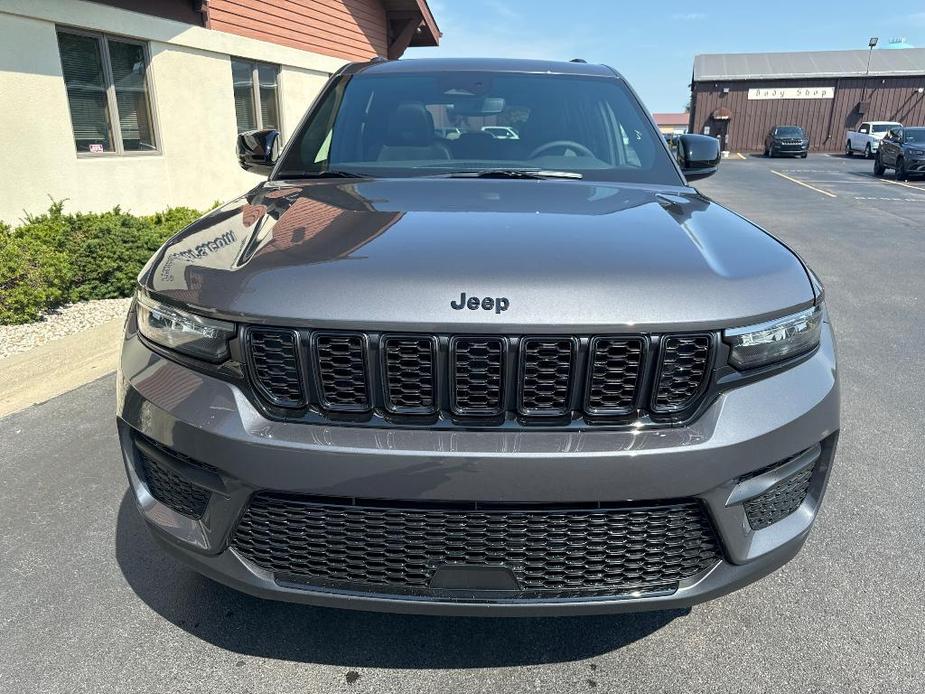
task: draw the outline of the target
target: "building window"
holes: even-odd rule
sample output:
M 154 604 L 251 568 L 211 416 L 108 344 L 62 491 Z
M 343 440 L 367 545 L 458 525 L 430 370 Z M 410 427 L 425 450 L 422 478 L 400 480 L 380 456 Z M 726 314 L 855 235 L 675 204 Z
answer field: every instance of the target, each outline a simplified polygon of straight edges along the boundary
M 71 30 L 58 30 L 58 41 L 77 154 L 111 153 L 116 154 L 154 152 L 157 146 L 147 83 L 148 62 L 145 45 L 131 40 Z
M 238 132 L 260 129 L 280 129 L 279 118 L 277 78 L 279 70 L 277 66 L 232 58 L 232 71 L 235 109 Z

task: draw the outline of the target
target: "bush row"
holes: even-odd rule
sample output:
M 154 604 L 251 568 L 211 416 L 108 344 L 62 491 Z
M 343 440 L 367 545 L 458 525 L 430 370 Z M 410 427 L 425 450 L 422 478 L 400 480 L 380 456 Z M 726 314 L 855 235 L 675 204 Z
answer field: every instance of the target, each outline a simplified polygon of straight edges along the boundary
M 165 240 L 200 216 L 201 212 L 187 208 L 173 208 L 149 216 L 136 216 L 115 208 L 109 212 L 65 214 L 62 202 L 53 202 L 46 213 L 38 216 L 27 216 L 23 224 L 14 228 L 0 222 L 0 324 L 16 324 L 38 320 L 44 311 L 66 303 L 86 300 L 126 297 L 132 293 L 136 278 L 142 267 Z

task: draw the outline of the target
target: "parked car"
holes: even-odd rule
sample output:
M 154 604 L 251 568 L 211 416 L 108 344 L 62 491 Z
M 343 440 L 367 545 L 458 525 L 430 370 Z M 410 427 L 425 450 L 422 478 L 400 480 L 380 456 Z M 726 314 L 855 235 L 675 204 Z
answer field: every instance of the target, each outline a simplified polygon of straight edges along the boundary
M 519 139 L 519 135 L 513 128 L 505 126 L 484 126 L 480 129 L 486 133 L 497 139 L 506 139 L 515 140 Z
M 856 153 L 862 153 L 869 159 L 877 152 L 882 139 L 892 128 L 902 127 L 900 123 L 889 121 L 868 121 L 860 124 L 856 131 L 848 131 L 845 149 L 846 156 L 851 156 Z
M 569 62 L 428 59 L 352 64 L 337 71 L 278 156 L 276 130 L 255 131 L 239 139 L 239 160 L 268 179 L 198 220 L 166 243 L 143 269 L 126 327 L 117 382 L 117 424 L 132 497 L 164 550 L 213 579 L 261 597 L 359 609 L 465 615 L 551 615 L 679 608 L 735 590 L 772 572 L 797 554 L 815 520 L 829 477 L 839 430 L 839 391 L 834 341 L 820 282 L 799 257 L 773 236 L 690 187 L 720 165 L 719 142 L 711 136 L 681 135 L 673 158 L 647 111 L 621 76 L 606 66 Z M 486 117 L 514 114 L 528 114 L 517 140 L 493 140 L 469 158 L 467 138 Z M 448 105 L 467 131 L 450 149 L 435 134 L 431 113 Z
M 909 176 L 925 174 L 925 127 L 902 127 L 894 128 L 881 140 L 874 164 L 874 174 L 881 177 L 888 168 L 894 169 L 896 178 L 900 180 L 906 180 Z
M 810 144 L 809 137 L 801 127 L 789 125 L 772 127 L 766 136 L 764 146 L 764 156 L 771 157 L 782 155 L 798 156 L 803 158 L 807 157 Z

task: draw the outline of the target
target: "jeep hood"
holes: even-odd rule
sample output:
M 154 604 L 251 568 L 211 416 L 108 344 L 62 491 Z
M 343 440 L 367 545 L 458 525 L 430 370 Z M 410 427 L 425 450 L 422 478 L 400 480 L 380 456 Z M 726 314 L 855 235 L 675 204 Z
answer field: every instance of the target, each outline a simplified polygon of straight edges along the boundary
M 167 242 L 146 267 L 138 280 L 152 293 L 210 315 L 259 323 L 377 330 L 526 331 L 570 331 L 722 328 L 760 320 L 809 305 L 815 297 L 800 259 L 768 234 L 689 188 L 547 180 L 427 179 L 317 180 L 301 183 L 269 182 L 206 215 Z M 461 294 L 493 301 L 459 309 Z M 498 312 L 498 298 L 506 299 L 507 310 Z

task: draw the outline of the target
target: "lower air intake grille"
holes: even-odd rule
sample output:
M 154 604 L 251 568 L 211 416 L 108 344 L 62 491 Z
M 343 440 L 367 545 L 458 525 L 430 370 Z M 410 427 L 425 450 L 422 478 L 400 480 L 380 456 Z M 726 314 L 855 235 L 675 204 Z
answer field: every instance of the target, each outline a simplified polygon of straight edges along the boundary
M 590 414 L 629 414 L 634 408 L 641 373 L 644 345 L 642 338 L 617 339 L 607 338 L 594 338 L 591 344 L 589 383 L 586 398 L 586 408 Z
M 289 330 L 250 328 L 246 336 L 250 346 L 250 363 L 256 385 L 272 404 L 286 407 L 296 407 L 303 403 L 305 398 L 299 365 L 297 333 Z
M 806 498 L 815 466 L 811 466 L 790 477 L 780 481 L 763 494 L 748 501 L 744 505 L 746 514 L 750 527 L 754 530 L 759 530 L 767 527 L 781 520 L 796 511 Z
M 665 336 L 661 346 L 661 361 L 653 407 L 656 412 L 674 412 L 683 410 L 693 403 L 700 393 L 705 383 L 709 367 L 711 339 L 708 335 Z
M 383 340 L 386 406 L 390 411 L 400 413 L 431 413 L 435 411 L 435 375 L 434 364 L 436 347 L 435 340 L 429 337 L 410 336 L 406 337 L 390 336 Z
M 570 386 L 576 349 L 575 341 L 569 338 L 525 338 L 521 344 L 521 352 L 520 411 L 526 415 L 562 415 L 569 411 Z
M 322 406 L 327 409 L 337 411 L 364 411 L 370 408 L 370 399 L 368 382 L 365 336 L 358 334 L 323 334 L 315 334 L 316 365 Z
M 454 413 L 464 415 L 481 415 L 488 416 L 500 414 L 504 409 L 503 366 L 505 349 L 503 340 L 499 338 L 475 338 L 457 337 L 451 341 L 451 389 Z
M 210 499 L 210 492 L 189 482 L 166 465 L 140 451 L 139 452 L 144 480 L 149 491 L 154 498 L 180 514 L 196 519 L 201 518 L 205 511 Z
M 641 506 L 621 506 L 571 510 L 497 509 L 415 507 L 407 503 L 387 507 L 381 502 L 332 503 L 328 500 L 258 493 L 253 497 L 233 535 L 232 546 L 246 558 L 280 577 L 294 577 L 301 583 L 365 587 L 370 591 L 426 594 L 436 567 L 455 563 L 509 567 L 519 583 L 521 594 L 617 594 L 639 590 L 644 592 L 676 589 L 678 582 L 719 562 L 720 552 L 712 527 L 698 502 L 689 502 Z

